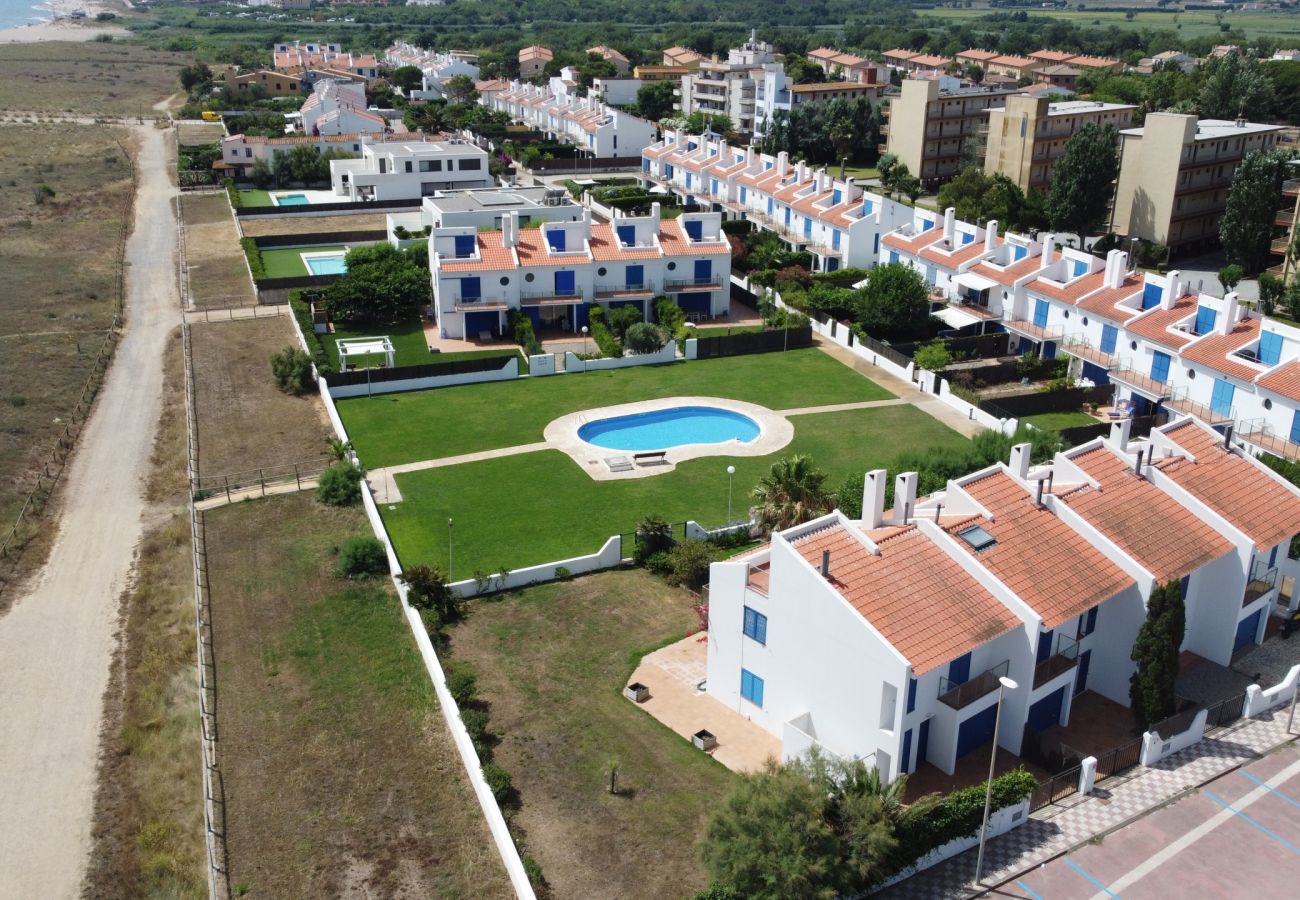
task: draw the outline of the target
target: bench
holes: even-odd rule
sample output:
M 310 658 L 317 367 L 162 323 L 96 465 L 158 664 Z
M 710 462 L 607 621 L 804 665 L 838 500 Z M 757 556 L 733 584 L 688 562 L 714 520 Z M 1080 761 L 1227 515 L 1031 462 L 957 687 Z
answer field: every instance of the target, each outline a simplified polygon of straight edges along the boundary
M 666 451 L 649 452 L 637 453 L 633 455 L 633 462 L 638 465 L 643 465 L 650 462 L 666 463 Z

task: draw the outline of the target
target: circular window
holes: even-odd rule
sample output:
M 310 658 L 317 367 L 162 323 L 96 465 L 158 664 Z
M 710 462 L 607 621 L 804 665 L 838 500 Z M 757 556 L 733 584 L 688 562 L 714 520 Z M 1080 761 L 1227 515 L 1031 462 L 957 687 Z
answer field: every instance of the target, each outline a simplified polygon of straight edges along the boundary
M 502 276 L 500 279 L 500 285 L 505 286 L 509 284 L 509 276 Z
M 667 265 L 667 269 L 670 271 L 676 270 L 676 263 L 670 261 Z
M 1136 341 L 1131 341 L 1130 344 L 1130 349 L 1134 351 L 1136 351 L 1138 346 Z
M 1195 370 L 1189 368 L 1187 371 L 1188 380 L 1194 380 L 1196 375 Z
M 1082 325 L 1086 327 L 1089 323 L 1089 319 L 1085 316 L 1082 320 Z
M 1271 410 L 1273 405 L 1271 399 L 1265 398 L 1263 401 L 1263 406 L 1265 410 Z
M 526 282 L 530 283 L 534 281 L 535 277 L 534 273 L 527 273 L 524 277 Z
M 1070 316 L 1070 311 L 1068 310 L 1064 310 L 1063 313 L 1063 318 L 1068 320 Z
M 597 275 L 604 277 L 607 273 L 607 269 L 603 267 L 598 269 Z

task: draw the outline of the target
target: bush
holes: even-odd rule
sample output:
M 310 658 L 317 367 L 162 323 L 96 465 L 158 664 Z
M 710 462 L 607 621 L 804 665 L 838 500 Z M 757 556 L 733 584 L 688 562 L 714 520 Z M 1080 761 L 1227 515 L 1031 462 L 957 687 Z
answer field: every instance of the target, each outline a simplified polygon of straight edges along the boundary
M 748 235 L 753 229 L 753 224 L 747 219 L 734 219 L 724 221 L 721 226 L 723 233 L 730 235 Z
M 475 672 L 465 663 L 453 663 L 447 667 L 446 680 L 448 690 L 458 706 L 463 708 L 472 703 L 476 696 L 477 685 Z
M 401 577 L 408 587 L 408 601 L 411 606 L 422 611 L 430 611 L 436 614 L 439 623 L 444 624 L 456 621 L 460 618 L 462 601 L 449 587 L 445 576 L 438 567 L 426 565 L 413 565 L 403 571 Z
M 683 327 L 686 321 L 685 313 L 675 301 L 668 297 L 660 297 L 655 300 L 653 304 L 654 315 L 657 322 L 671 334 L 676 335 Z
M 630 327 L 644 320 L 639 305 L 629 304 L 609 310 L 607 317 L 608 327 L 620 341 L 624 339 Z
M 532 319 L 528 314 L 517 310 L 510 310 L 507 314 L 507 322 L 514 340 L 529 356 L 543 353 L 542 345 L 536 335 Z
M 832 272 L 819 272 L 812 275 L 813 282 L 819 284 L 824 283 L 839 287 L 850 288 L 869 277 L 869 270 L 849 267 L 836 270 Z
M 230 177 L 226 177 L 223 181 L 223 185 L 228 197 L 229 202 L 232 208 L 237 210 L 243 207 L 243 200 L 242 196 L 236 188 L 234 183 L 234 179 Z
M 270 364 L 276 385 L 282 392 L 298 395 L 306 394 L 313 386 L 311 358 L 301 350 L 290 345 L 271 355 Z
M 608 327 L 604 309 L 597 305 L 590 305 L 588 309 L 588 321 L 592 338 L 603 355 L 607 357 L 617 358 L 623 355 L 622 347 Z
M 666 551 L 674 545 L 671 525 L 658 516 L 650 515 L 642 519 L 636 528 L 634 558 L 639 565 L 646 565 L 650 557 L 658 553 Z
M 914 355 L 914 363 L 921 368 L 933 372 L 938 372 L 945 368 L 951 361 L 951 355 L 944 342 L 938 341 L 923 346 L 917 349 Z
M 260 252 L 253 238 L 245 237 L 239 241 L 246 257 L 254 281 L 262 280 L 267 277 Z
M 715 555 L 713 546 L 706 541 L 686 540 L 675 545 L 665 554 L 668 570 L 664 576 L 670 585 L 697 588 L 707 582 L 710 567 Z
M 531 885 L 535 887 L 542 887 L 546 885 L 546 880 L 540 866 L 534 858 L 530 855 L 525 853 L 521 857 L 521 862 Z
M 362 470 L 348 462 L 336 462 L 321 474 L 315 494 L 317 500 L 327 505 L 342 507 L 356 505 L 361 499 L 361 483 L 363 476 Z
M 341 576 L 351 579 L 376 577 L 385 574 L 388 569 L 387 555 L 383 545 L 378 539 L 368 536 L 350 537 L 340 548 L 336 572 Z
M 639 322 L 630 326 L 625 334 L 624 341 L 626 348 L 635 354 L 650 354 L 658 352 L 667 342 L 669 337 L 661 327 L 647 322 Z
M 481 770 L 487 784 L 498 804 L 504 804 L 512 797 L 514 790 L 511 777 L 507 771 L 494 763 L 488 762 L 482 765 Z
M 311 359 L 319 373 L 328 374 L 334 372 L 335 368 L 331 362 L 321 341 L 319 335 L 315 333 L 309 302 L 301 291 L 291 291 L 289 298 L 290 308 L 310 351 Z
M 486 710 L 472 706 L 468 706 L 461 709 L 460 717 L 471 739 L 477 748 L 486 745 L 488 714 Z M 484 755 L 480 750 L 480 756 Z

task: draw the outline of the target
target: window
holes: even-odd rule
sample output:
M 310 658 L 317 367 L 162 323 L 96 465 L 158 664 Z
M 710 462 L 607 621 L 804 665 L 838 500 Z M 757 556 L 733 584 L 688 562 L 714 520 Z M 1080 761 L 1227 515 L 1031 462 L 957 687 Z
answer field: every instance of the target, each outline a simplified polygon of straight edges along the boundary
M 764 689 L 765 685 L 763 679 L 742 667 L 741 674 L 741 696 L 760 708 L 763 706 Z
M 442 171 L 442 160 L 421 160 L 419 164 L 421 172 L 438 172 Z
M 1077 638 L 1080 639 L 1094 632 L 1096 627 L 1096 621 L 1099 607 L 1094 606 L 1080 617 Z
M 438 188 L 438 182 L 422 182 L 421 187 L 421 196 L 426 197 L 434 196 Z
M 879 724 L 880 729 L 889 731 L 893 729 L 897 702 L 897 687 L 885 681 L 882 687 L 882 693 Z
M 684 228 L 688 238 L 692 241 L 702 241 L 702 222 L 697 219 L 693 220 L 687 220 L 684 224 Z
M 413 166 L 412 161 L 408 160 L 404 163 L 406 173 L 413 173 Z
M 1194 333 L 1197 335 L 1204 335 L 1213 330 L 1217 315 L 1216 311 L 1212 308 L 1204 306 L 1198 306 L 1194 326 Z
M 982 551 L 996 544 L 996 538 L 982 526 L 976 525 L 959 531 L 957 535 L 977 552 Z
M 454 238 L 454 247 L 455 257 L 459 259 L 473 257 L 476 245 L 476 237 L 473 235 L 456 235 Z
M 1235 386 L 1224 379 L 1215 379 L 1211 400 L 1211 411 L 1216 415 L 1230 418 L 1235 391 Z
M 743 634 L 761 645 L 766 645 L 767 617 L 746 605 L 744 609 Z
M 915 705 L 918 682 L 915 677 L 910 677 L 908 687 L 906 707 L 906 713 L 912 713 L 915 709 Z
M 1171 358 L 1168 354 L 1157 351 L 1153 354 L 1150 376 L 1153 380 L 1165 384 L 1168 380 Z
M 1142 309 L 1144 310 L 1152 308 L 1160 304 L 1163 292 L 1163 286 L 1157 283 L 1149 283 L 1145 283 L 1142 300 Z
M 1283 343 L 1282 336 L 1274 332 L 1263 332 L 1260 337 L 1258 355 L 1259 362 L 1266 365 L 1276 365 L 1280 360 Z
M 1033 324 L 1039 328 L 1046 328 L 1048 321 L 1050 306 L 1047 300 L 1043 299 L 1035 299 L 1035 306 L 1033 318 Z
M 460 159 L 459 170 L 464 171 L 481 171 L 481 160 L 477 158 L 472 159 Z
M 1289 439 L 1291 443 L 1300 444 L 1300 410 L 1297 410 L 1294 414 L 1293 420 L 1290 431 Z
M 1024 259 L 1028 254 L 1028 248 L 1023 246 L 1016 245 L 1013 250 L 1013 260 L 1018 261 Z
M 1103 353 L 1113 354 L 1117 345 L 1118 330 L 1116 326 L 1110 325 L 1103 325 L 1101 338 L 1100 349 Z

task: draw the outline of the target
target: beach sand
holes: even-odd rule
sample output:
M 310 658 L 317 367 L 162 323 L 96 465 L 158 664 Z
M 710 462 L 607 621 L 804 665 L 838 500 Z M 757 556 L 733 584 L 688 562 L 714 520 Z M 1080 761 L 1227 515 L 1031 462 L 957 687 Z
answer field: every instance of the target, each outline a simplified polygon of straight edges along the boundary
M 32 43 L 46 41 L 90 41 L 100 34 L 124 36 L 130 33 L 124 27 L 111 23 L 99 23 L 94 20 L 95 15 L 102 11 L 111 11 L 107 6 L 88 0 L 44 0 L 43 9 L 56 18 L 50 21 L 0 30 L 0 43 Z M 74 21 L 68 18 L 75 11 L 85 12 L 87 19 Z

